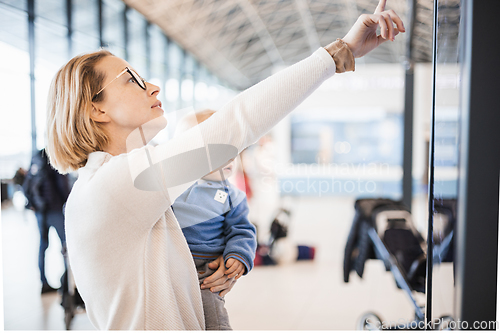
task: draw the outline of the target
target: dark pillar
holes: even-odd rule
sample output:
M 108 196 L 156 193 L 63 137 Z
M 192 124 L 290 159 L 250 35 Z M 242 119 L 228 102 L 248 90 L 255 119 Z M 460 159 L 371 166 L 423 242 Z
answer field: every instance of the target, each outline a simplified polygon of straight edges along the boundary
M 68 58 L 71 58 L 73 54 L 73 48 L 72 37 L 73 33 L 72 16 L 72 0 L 66 0 L 66 7 L 67 27 L 67 32 L 68 52 Z
M 170 52 L 171 42 L 169 38 L 165 35 L 164 34 L 165 42 L 165 46 L 163 54 L 164 54 L 164 60 L 163 58 L 164 65 L 163 80 L 164 86 L 161 88 L 164 89 L 164 96 L 166 97 L 168 93 L 166 89 L 166 83 L 169 79 L 171 75 L 170 64 Z M 174 109 L 173 108 L 170 102 L 167 102 L 167 100 L 165 97 L 165 105 L 164 109 L 166 113 L 170 112 Z
M 408 15 L 409 20 L 406 50 L 405 73 L 405 90 L 404 113 L 403 169 L 403 178 L 402 182 L 403 188 L 403 202 L 411 211 L 412 203 L 413 185 L 412 170 L 413 122 L 414 87 L 414 62 L 412 56 L 412 44 L 414 32 L 415 13 L 416 5 L 416 0 L 408 0 Z
M 123 18 L 123 31 L 124 45 L 125 53 L 124 51 L 125 60 L 129 61 L 129 44 L 128 46 L 129 35 L 127 14 L 129 10 L 129 7 L 126 5 L 124 8 L 123 15 L 122 20 Z
M 147 56 L 146 59 L 146 78 L 147 80 L 151 79 L 152 75 L 151 66 L 151 43 L 149 31 L 150 27 L 151 24 L 147 21 L 145 21 L 144 34 L 145 42 L 145 46 L 146 50 L 145 51 Z
M 34 25 L 35 15 L 35 0 L 28 0 L 28 38 L 29 46 L 30 68 L 30 89 L 31 123 L 32 149 L 33 154 L 38 150 L 36 142 L 37 137 L 36 122 L 35 82 L 35 29 Z
M 98 10 L 98 25 L 99 39 L 100 47 L 103 48 L 106 46 L 103 37 L 103 12 L 103 5 L 102 0 L 97 0 Z
M 192 103 L 194 108 L 198 107 L 197 106 L 196 99 L 196 85 L 200 79 L 200 73 L 201 67 L 199 62 L 195 58 L 194 62 L 193 71 L 193 90 Z
M 186 67 L 187 63 L 186 59 L 187 57 L 187 53 L 185 49 L 182 49 L 182 57 L 180 69 L 179 78 L 179 92 L 178 105 L 178 109 L 182 109 L 184 106 L 184 102 L 182 98 L 182 82 L 184 81 L 186 74 Z
M 461 87 L 460 114 L 461 120 L 459 174 L 458 214 L 456 248 L 456 268 L 455 311 L 457 319 L 468 323 L 471 330 L 475 321 L 496 321 L 498 247 L 499 190 L 500 155 L 498 151 L 500 140 L 500 122 L 498 82 L 500 71 L 495 33 L 498 29 L 498 19 L 497 15 L 500 10 L 500 0 L 463 0 L 462 4 L 461 59 Z M 487 327 L 492 330 L 497 327 Z

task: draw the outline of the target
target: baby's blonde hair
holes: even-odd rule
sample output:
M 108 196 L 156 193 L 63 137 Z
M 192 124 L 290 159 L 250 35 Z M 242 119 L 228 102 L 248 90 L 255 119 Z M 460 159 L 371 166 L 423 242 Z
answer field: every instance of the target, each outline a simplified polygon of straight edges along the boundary
M 93 107 L 92 102 L 93 97 L 101 88 L 105 78 L 105 74 L 97 71 L 95 67 L 100 60 L 107 56 L 114 56 L 109 51 L 101 50 L 96 52 L 81 55 L 73 58 L 59 70 L 52 81 L 50 88 L 47 107 L 48 111 L 47 128 L 48 141 L 47 150 L 50 162 L 55 169 L 64 174 L 78 169 L 84 166 L 91 152 L 102 150 L 110 141 L 101 124 L 91 120 L 90 114 Z M 98 102 L 104 100 L 105 91 L 95 97 L 94 102 Z

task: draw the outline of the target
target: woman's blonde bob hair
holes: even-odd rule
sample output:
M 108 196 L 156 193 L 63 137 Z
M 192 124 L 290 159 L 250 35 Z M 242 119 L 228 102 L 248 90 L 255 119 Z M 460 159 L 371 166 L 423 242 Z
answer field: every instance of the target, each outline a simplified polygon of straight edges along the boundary
M 114 56 L 109 51 L 101 50 L 96 52 L 80 55 L 73 58 L 59 70 L 52 81 L 49 92 L 47 108 L 48 108 L 47 131 L 48 139 L 47 150 L 50 162 L 55 169 L 64 174 L 78 169 L 85 166 L 89 153 L 102 150 L 108 144 L 108 138 L 101 124 L 92 120 L 90 116 L 92 108 L 93 97 L 101 88 L 105 78 L 105 74 L 97 71 L 95 67 L 100 60 L 107 56 Z M 95 98 L 94 102 L 102 101 L 105 96 L 104 91 Z

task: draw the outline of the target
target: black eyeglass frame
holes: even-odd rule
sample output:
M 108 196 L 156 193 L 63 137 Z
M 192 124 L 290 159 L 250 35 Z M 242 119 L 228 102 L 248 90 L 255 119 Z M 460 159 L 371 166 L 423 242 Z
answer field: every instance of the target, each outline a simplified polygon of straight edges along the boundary
M 102 88 L 93 96 L 92 101 L 107 87 L 113 82 L 121 76 L 126 73 L 129 73 L 141 89 L 145 90 L 147 89 L 145 81 L 139 74 L 132 69 L 128 67 L 124 67 L 126 68 L 121 72 L 112 80 Z

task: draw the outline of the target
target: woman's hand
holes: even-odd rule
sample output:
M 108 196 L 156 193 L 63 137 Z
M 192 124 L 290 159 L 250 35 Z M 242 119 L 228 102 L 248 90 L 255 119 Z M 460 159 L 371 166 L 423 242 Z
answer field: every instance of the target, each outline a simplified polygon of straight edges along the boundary
M 209 268 L 214 270 L 217 269 L 212 275 L 206 278 L 201 286 L 201 289 L 206 289 L 210 288 L 210 291 L 215 292 L 220 291 L 220 296 L 222 297 L 226 295 L 232 288 L 236 282 L 235 278 L 229 278 L 226 274 L 226 268 L 224 264 L 224 260 L 222 256 L 219 256 L 218 258 L 209 264 Z
M 386 0 L 380 0 L 374 14 L 362 14 L 350 30 L 342 40 L 348 45 L 354 57 L 358 58 L 363 56 L 387 40 L 394 41 L 395 36 L 400 32 L 406 32 L 402 21 L 396 13 L 392 10 L 385 11 Z M 377 36 L 376 30 L 379 25 L 381 29 L 381 34 Z

